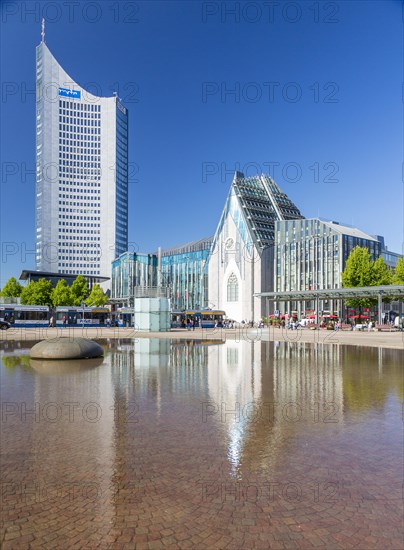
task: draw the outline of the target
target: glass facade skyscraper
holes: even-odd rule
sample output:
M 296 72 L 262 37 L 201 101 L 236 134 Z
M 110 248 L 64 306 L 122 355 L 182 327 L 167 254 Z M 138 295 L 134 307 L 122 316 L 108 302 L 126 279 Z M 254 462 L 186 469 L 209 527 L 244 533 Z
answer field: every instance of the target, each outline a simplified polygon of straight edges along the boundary
M 111 277 L 111 262 L 128 249 L 128 112 L 117 96 L 107 97 L 97 97 L 78 85 L 61 67 L 42 40 L 36 50 L 36 270 L 70 274 L 96 275 Z

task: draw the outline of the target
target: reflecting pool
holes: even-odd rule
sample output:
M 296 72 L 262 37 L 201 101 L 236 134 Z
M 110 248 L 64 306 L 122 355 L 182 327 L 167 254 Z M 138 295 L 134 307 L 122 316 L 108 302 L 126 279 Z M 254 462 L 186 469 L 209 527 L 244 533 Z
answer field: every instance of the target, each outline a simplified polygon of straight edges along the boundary
M 100 341 L 106 352 L 101 360 L 56 362 L 31 361 L 28 356 L 31 343 L 1 342 L 1 456 L 3 520 L 0 540 L 5 548 L 261 548 L 402 548 L 402 478 L 403 456 L 402 423 L 403 381 L 403 351 L 323 344 L 230 341 L 222 342 L 139 339 Z

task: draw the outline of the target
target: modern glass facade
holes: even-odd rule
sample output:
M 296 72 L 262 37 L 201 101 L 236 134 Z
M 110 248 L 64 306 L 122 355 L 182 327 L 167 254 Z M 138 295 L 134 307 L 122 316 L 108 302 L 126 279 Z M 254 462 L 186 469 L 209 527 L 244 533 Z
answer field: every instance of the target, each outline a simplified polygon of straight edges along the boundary
M 278 221 L 276 225 L 275 254 L 275 291 L 293 291 L 341 288 L 341 274 L 345 267 L 346 261 L 353 248 L 359 246 L 368 248 L 373 260 L 381 255 L 381 244 L 377 239 L 357 229 L 341 225 L 335 222 L 328 222 L 317 219 L 305 219 L 301 220 L 288 220 Z M 314 309 L 314 303 L 291 304 L 292 310 L 298 310 L 301 314 L 306 310 Z M 322 309 L 335 310 L 335 304 L 322 304 Z
M 376 235 L 374 236 L 381 244 L 381 253 L 384 260 L 387 265 L 391 270 L 395 269 L 396 266 L 398 261 L 402 256 L 403 258 L 402 254 L 401 254 L 388 250 L 385 242 L 384 236 Z
M 208 296 L 208 273 L 207 268 L 212 240 L 212 238 L 208 238 L 193 242 L 171 249 L 162 252 L 162 284 L 170 289 L 171 304 L 172 310 L 199 309 L 203 309 L 209 307 Z
M 236 172 L 214 237 L 209 265 L 209 299 L 217 308 L 225 311 L 229 318 L 239 321 L 259 321 L 265 312 L 265 300 L 254 295 L 258 293 L 273 290 L 273 252 L 275 237 L 275 225 L 278 219 L 299 219 L 303 217 L 298 208 L 278 186 L 269 175 L 246 177 L 240 172 Z
M 226 219 L 230 213 L 245 246 L 250 250 L 253 243 L 260 249 L 273 245 L 275 238 L 275 222 L 280 219 L 301 219 L 302 215 L 297 207 L 279 187 L 269 175 L 246 177 L 241 172 L 237 171 L 217 229 L 214 244 L 216 243 L 216 236 L 220 234 Z
M 127 109 L 119 102 L 117 102 L 116 109 L 116 248 L 115 253 L 117 257 L 122 254 L 127 250 L 128 242 L 128 118 Z
M 111 277 L 111 261 L 128 248 L 127 226 L 128 216 L 128 112 L 117 97 L 98 97 L 81 88 L 63 69 L 52 55 L 43 40 L 36 50 L 36 270 L 77 275 Z
M 129 305 L 129 301 L 134 297 L 135 291 L 135 287 L 157 287 L 157 256 L 153 254 L 132 253 L 126 252 L 119 256 L 112 264 L 112 272 L 111 295 L 112 300 L 123 305 Z

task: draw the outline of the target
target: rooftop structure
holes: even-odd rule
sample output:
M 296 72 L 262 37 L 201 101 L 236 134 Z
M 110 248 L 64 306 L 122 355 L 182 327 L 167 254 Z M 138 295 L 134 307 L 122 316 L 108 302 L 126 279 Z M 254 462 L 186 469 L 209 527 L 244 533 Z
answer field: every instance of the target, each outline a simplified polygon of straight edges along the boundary
M 70 287 L 76 277 L 76 275 L 60 272 L 62 273 L 58 273 L 43 271 L 23 270 L 20 276 L 20 280 L 29 282 L 33 281 L 37 282 L 38 280 L 43 278 L 51 282 L 52 286 L 56 286 L 60 279 L 64 279 Z M 104 283 L 110 279 L 106 277 L 97 276 L 93 275 L 83 275 L 87 282 L 90 290 L 95 283 L 100 284 Z

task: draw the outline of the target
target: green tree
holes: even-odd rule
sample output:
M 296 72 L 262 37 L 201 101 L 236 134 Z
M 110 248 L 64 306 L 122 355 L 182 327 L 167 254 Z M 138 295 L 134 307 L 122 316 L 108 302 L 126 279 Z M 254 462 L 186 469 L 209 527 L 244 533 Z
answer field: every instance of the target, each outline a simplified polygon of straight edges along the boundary
M 70 288 L 72 303 L 71 305 L 80 306 L 83 301 L 85 301 L 89 294 L 87 286 L 87 281 L 83 275 L 78 275 L 72 284 Z
M 371 286 L 373 281 L 372 278 L 372 264 L 373 264 L 369 250 L 367 248 L 356 246 L 351 252 L 346 262 L 345 268 L 342 274 L 342 282 L 344 287 L 356 287 Z
M 393 276 L 392 272 L 387 265 L 384 260 L 382 256 L 381 256 L 375 260 L 372 265 L 372 269 L 373 285 L 378 286 L 387 285 L 391 285 L 393 281 Z
M 1 289 L 0 295 L 6 297 L 17 297 L 21 296 L 22 291 L 24 287 L 17 281 L 15 277 L 11 277 L 6 283 L 2 290 Z
M 51 282 L 48 280 L 43 278 L 38 280 L 37 285 L 37 305 L 45 305 L 52 306 L 52 296 L 53 288 Z
M 393 283 L 399 285 L 400 285 L 404 284 L 404 257 L 398 259 L 398 261 L 395 269 L 395 273 L 393 279 Z
M 52 293 L 52 298 L 53 306 L 68 306 L 73 305 L 73 302 L 71 294 L 71 290 L 67 283 L 64 279 L 60 279 L 57 284 Z
M 369 250 L 367 248 L 356 246 L 351 252 L 346 262 L 345 268 L 341 275 L 343 287 L 347 288 L 369 286 L 374 285 L 373 264 Z M 370 308 L 376 303 L 376 299 L 364 298 L 354 298 L 346 301 L 346 303 L 349 307 L 359 308 L 360 314 L 362 308 Z
M 103 291 L 99 284 L 94 284 L 91 291 L 90 295 L 88 297 L 85 301 L 88 306 L 102 306 L 108 302 L 108 297 Z
M 21 295 L 21 300 L 22 304 L 32 305 L 36 305 L 36 289 L 37 283 L 34 281 L 30 281 L 23 289 Z
M 21 303 L 29 305 L 45 305 L 52 306 L 52 293 L 53 289 L 50 281 L 43 278 L 36 281 L 38 282 L 31 281 L 28 285 L 23 288 L 21 295 Z

